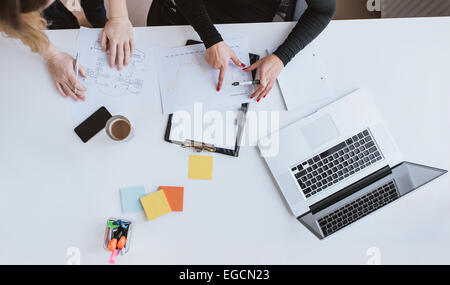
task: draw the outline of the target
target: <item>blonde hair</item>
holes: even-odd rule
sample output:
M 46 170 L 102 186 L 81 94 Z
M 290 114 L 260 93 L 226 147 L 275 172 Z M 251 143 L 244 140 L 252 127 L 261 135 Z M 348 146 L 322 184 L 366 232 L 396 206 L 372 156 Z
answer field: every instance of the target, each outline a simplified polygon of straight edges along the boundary
M 47 26 L 46 20 L 42 18 L 38 12 L 32 12 L 30 13 L 25 13 L 20 15 L 21 19 L 22 26 L 19 30 L 14 28 L 0 23 L 0 30 L 4 32 L 7 36 L 19 39 L 26 45 L 29 46 L 32 52 L 42 53 L 46 51 L 48 47 L 49 43 L 48 37 L 43 31 Z
M 36 52 L 41 54 L 46 51 L 49 45 L 49 40 L 47 35 L 42 31 L 47 28 L 47 24 L 44 18 L 40 14 L 40 10 L 44 7 L 48 0 L 0 0 L 0 32 L 4 32 L 7 36 L 19 39 L 26 45 L 30 47 L 31 51 Z

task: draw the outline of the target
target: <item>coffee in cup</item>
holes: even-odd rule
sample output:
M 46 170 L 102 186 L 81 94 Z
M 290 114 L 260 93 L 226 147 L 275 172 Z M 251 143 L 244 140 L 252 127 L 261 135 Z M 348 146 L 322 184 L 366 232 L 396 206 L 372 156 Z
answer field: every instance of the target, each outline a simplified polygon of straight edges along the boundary
M 111 117 L 107 122 L 106 125 L 106 131 L 109 137 L 114 140 L 117 141 L 126 141 L 132 138 L 133 130 L 133 129 L 129 120 L 123 116 L 119 115 Z

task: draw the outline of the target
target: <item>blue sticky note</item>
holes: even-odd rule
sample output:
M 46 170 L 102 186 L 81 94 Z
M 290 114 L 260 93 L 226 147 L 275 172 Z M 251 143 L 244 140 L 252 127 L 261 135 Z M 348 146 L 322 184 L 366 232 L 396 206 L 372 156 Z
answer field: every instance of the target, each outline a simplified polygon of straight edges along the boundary
M 145 189 L 144 186 L 138 186 L 134 187 L 129 187 L 120 189 L 121 200 L 122 208 L 122 212 L 125 213 L 142 211 L 143 209 L 140 202 L 140 198 L 146 195 Z

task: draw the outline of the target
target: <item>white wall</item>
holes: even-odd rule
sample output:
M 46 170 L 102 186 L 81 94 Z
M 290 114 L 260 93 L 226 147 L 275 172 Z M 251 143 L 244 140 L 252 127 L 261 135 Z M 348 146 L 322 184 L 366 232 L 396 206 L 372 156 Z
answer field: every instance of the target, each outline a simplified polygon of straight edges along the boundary
M 129 13 L 130 19 L 134 26 L 146 26 L 146 20 L 148 11 L 151 4 L 152 0 L 126 0 Z M 86 20 L 82 11 L 72 11 L 77 17 L 81 25 L 89 25 Z M 74 6 L 73 1 L 80 1 L 78 0 L 60 0 L 69 7 Z M 109 4 L 109 0 L 105 0 L 105 5 L 108 10 Z
M 129 13 L 130 18 L 134 26 L 146 26 L 147 13 L 151 4 L 152 0 L 127 0 L 127 5 Z

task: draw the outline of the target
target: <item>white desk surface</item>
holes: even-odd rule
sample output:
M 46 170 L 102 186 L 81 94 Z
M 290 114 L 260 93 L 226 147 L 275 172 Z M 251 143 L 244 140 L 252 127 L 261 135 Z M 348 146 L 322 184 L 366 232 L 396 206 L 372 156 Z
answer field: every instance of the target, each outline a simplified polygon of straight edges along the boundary
M 109 254 L 101 247 L 107 217 L 124 217 L 136 221 L 129 254 L 119 257 L 117 264 L 365 264 L 368 259 L 367 249 L 374 246 L 380 248 L 382 264 L 434 264 L 449 263 L 450 207 L 450 174 L 445 175 L 380 211 L 322 241 L 318 240 L 292 216 L 255 147 L 244 147 L 239 158 L 214 155 L 214 177 L 212 181 L 187 180 L 188 156 L 193 153 L 164 142 L 163 136 L 167 118 L 162 115 L 157 85 L 147 105 L 136 111 L 134 122 L 137 137 L 129 143 L 117 144 L 109 141 L 103 132 L 84 145 L 74 133 L 68 101 L 58 95 L 40 57 L 29 52 L 14 41 L 1 38 L 0 43 L 0 94 L 0 244 L 0 264 L 66 264 L 66 249 L 77 246 L 81 252 L 81 264 L 107 264 Z M 450 18 L 334 21 L 315 42 L 327 69 L 334 93 L 339 96 L 359 87 L 365 87 L 372 92 L 406 160 L 450 170 L 450 86 L 449 82 L 450 66 Z M 152 221 L 146 221 L 143 213 L 121 215 L 119 187 L 145 185 L 149 191 L 155 191 L 159 185 L 181 185 L 185 187 L 185 208 L 183 213 L 172 213 Z M 264 55 L 265 49 L 283 41 L 293 23 L 267 23 L 218 26 L 225 38 L 249 36 L 251 51 Z M 168 46 L 183 45 L 187 38 L 197 37 L 190 27 L 163 27 L 159 28 L 136 28 L 136 38 L 150 37 L 153 41 Z M 251 107 L 257 110 L 281 110 L 282 126 L 303 116 L 295 112 L 286 112 L 277 88 L 263 101 Z M 74 51 L 76 30 L 48 32 L 56 45 L 67 51 Z

